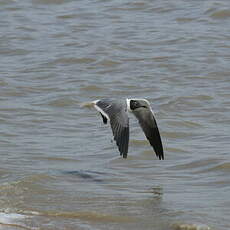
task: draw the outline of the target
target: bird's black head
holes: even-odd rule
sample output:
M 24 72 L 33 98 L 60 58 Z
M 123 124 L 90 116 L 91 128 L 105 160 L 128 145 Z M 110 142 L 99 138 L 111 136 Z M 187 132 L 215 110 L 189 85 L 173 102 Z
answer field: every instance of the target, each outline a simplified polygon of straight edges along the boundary
M 133 110 L 140 108 L 148 108 L 148 105 L 146 101 L 144 100 L 130 100 L 130 109 Z

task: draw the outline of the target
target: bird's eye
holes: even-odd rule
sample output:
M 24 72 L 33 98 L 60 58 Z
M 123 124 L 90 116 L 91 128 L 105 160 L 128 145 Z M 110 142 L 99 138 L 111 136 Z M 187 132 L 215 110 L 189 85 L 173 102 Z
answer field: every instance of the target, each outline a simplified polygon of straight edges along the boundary
M 134 101 L 134 107 L 138 108 L 139 107 L 139 103 L 136 101 Z

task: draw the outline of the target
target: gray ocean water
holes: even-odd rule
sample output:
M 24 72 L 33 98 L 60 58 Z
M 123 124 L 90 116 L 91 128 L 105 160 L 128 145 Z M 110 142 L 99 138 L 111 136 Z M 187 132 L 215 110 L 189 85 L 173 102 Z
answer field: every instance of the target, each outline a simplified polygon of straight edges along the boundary
M 146 230 L 225 230 L 230 229 L 230 90 L 230 6 L 228 0 L 199 0 L 193 1 L 177 0 L 163 1 L 139 0 L 83 0 L 0 0 L 0 198 L 0 229 L 61 230 L 115 230 L 119 229 Z M 80 103 L 107 97 L 118 98 L 145 98 L 149 100 L 155 113 L 165 151 L 165 161 L 159 161 L 144 136 L 134 116 L 130 115 L 130 142 L 128 159 L 120 158 L 115 142 L 111 142 L 112 134 L 109 125 L 104 125 L 97 111 L 80 108 Z

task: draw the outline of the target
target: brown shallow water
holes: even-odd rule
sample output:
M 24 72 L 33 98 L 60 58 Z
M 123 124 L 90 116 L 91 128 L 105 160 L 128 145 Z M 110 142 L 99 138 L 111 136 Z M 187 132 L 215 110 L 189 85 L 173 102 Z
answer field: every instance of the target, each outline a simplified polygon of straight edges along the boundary
M 101 0 L 89 1 L 55 0 L 1 0 L 0 5 L 0 150 L 0 229 L 70 230 L 75 229 L 130 229 L 134 230 L 145 229 L 163 230 L 190 229 L 212 229 L 223 230 L 230 229 L 230 159 L 229 155 L 230 113 L 230 9 L 228 1 L 207 0 L 187 1 L 178 0 L 166 1 L 130 1 Z M 110 128 L 103 125 L 100 117 L 95 111 L 80 108 L 80 103 L 105 97 L 121 98 L 132 97 L 143 97 L 150 101 L 155 112 L 165 151 L 165 161 L 159 161 L 151 149 L 134 117 L 130 116 L 131 132 L 129 155 L 126 160 L 120 158 L 115 143 L 111 143 L 112 136 Z

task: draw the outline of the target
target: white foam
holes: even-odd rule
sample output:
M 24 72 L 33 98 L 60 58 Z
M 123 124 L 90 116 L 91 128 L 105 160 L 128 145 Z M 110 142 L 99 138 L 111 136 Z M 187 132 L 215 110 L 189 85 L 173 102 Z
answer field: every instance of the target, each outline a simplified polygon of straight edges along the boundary
M 25 219 L 25 215 L 14 213 L 8 213 L 0 212 L 0 223 L 3 224 L 13 224 L 19 220 Z

